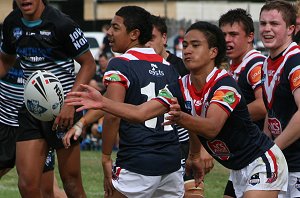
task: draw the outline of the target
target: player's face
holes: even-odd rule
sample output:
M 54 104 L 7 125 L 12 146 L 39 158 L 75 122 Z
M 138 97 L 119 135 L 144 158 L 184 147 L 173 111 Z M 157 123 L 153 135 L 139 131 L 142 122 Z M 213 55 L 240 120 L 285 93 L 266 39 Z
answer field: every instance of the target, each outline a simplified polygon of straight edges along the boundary
M 253 46 L 252 44 L 254 37 L 253 33 L 247 35 L 244 29 L 242 24 L 237 22 L 235 22 L 231 25 L 230 23 L 222 25 L 221 28 L 222 32 L 223 31 L 226 43 L 226 54 L 235 64 L 240 63 L 249 50 L 251 50 Z
M 296 26 L 295 33 L 297 33 L 300 29 L 300 17 L 297 17 L 296 22 Z
M 16 2 L 22 13 L 24 18 L 28 20 L 35 20 L 40 19 L 40 17 L 42 13 L 45 6 L 44 5 L 42 1 L 43 0 L 16 0 Z
M 152 39 L 145 45 L 148 47 L 150 47 L 154 49 L 156 53 L 162 56 L 165 48 L 165 45 L 167 41 L 167 37 L 165 33 L 163 34 L 159 31 L 158 31 L 156 27 L 154 27 L 152 33 Z
M 288 27 L 286 23 L 283 19 L 282 14 L 276 10 L 265 10 L 261 12 L 259 30 L 261 39 L 265 47 L 270 50 L 270 55 L 273 57 L 277 56 L 280 53 L 290 44 L 292 40 L 292 35 L 295 27 L 296 26 L 292 25 Z
M 190 71 L 192 74 L 198 73 L 206 69 L 210 69 L 214 67 L 214 60 L 217 54 L 217 49 L 215 48 L 209 48 L 209 46 L 207 40 L 205 36 L 202 31 L 196 30 L 191 30 L 185 34 L 183 44 L 183 60 L 186 66 Z
M 115 52 L 120 53 L 124 53 L 131 47 L 132 43 L 130 36 L 130 33 L 127 33 L 126 28 L 124 24 L 124 20 L 122 17 L 115 15 L 111 22 L 111 26 L 107 32 L 108 37 L 110 42 L 111 49 Z

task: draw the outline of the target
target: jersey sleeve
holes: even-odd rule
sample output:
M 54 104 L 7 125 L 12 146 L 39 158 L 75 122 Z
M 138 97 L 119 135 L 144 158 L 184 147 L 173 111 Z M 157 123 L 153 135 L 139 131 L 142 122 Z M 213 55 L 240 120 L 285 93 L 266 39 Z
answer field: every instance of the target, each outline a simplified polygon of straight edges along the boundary
M 290 85 L 291 91 L 293 92 L 298 88 L 300 87 L 300 65 L 297 65 L 299 66 L 294 67 L 289 74 L 289 77 L 288 77 Z
M 104 85 L 107 86 L 111 83 L 118 83 L 125 87 L 127 90 L 130 85 L 129 75 L 130 75 L 128 67 L 128 61 L 124 60 L 123 60 L 120 58 L 112 58 L 109 63 L 106 71 L 103 78 Z
M 180 90 L 180 86 L 179 82 L 177 82 L 167 85 L 166 86 L 166 87 L 160 90 L 156 98 L 153 98 L 153 100 L 156 100 L 160 102 L 168 108 L 171 104 L 172 103 L 171 99 L 175 97 L 177 98 L 178 103 L 180 106 L 181 110 L 185 112 L 190 114 L 191 112 L 191 103 L 189 106 L 189 102 L 184 100 L 184 98 Z
M 230 114 L 235 108 L 239 103 L 241 99 L 241 94 L 234 88 L 236 87 L 228 86 L 221 86 L 215 90 L 213 94 L 213 96 L 210 102 L 210 104 L 212 104 L 214 103 L 220 106 L 226 113 L 230 115 Z
M 73 21 L 67 17 L 65 21 L 64 19 L 58 26 L 57 35 L 59 39 L 60 42 L 63 43 L 64 48 L 70 57 L 76 58 L 88 50 L 89 50 L 89 44 L 82 31 L 78 25 Z
M 247 80 L 249 84 L 252 88 L 254 90 L 259 87 L 261 86 L 261 74 L 262 66 L 263 62 L 258 62 L 254 64 L 249 70 L 247 74 Z
M 22 35 L 22 31 L 21 28 L 15 28 L 12 32 L 11 28 L 12 30 L 11 26 L 12 22 L 9 21 L 11 17 L 10 18 L 10 14 L 4 21 L 3 23 L 2 32 L 2 38 L 1 51 L 6 54 L 14 55 L 16 54 L 16 50 L 15 45 L 11 44 L 14 42 L 12 40 L 13 36 L 16 38 L 21 35 Z

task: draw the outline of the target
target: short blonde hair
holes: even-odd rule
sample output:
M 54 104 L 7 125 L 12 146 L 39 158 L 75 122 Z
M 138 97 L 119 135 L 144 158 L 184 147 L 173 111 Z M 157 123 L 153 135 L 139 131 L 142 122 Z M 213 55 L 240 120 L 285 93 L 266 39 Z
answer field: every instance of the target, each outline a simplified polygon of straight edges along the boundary
M 297 12 L 296 15 L 298 17 L 300 17 L 300 0 L 297 0 L 295 3 L 295 7 Z

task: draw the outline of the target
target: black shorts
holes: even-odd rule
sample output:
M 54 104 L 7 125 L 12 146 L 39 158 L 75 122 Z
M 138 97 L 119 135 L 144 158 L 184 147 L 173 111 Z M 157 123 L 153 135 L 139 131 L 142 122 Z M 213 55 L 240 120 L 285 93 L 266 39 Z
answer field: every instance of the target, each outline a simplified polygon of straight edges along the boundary
M 236 198 L 236 197 L 232 181 L 228 180 L 227 184 L 224 191 L 224 195 L 226 195 L 231 197 Z
M 17 129 L 19 127 L 15 127 L 0 123 L 0 170 L 9 168 L 13 168 L 15 166 L 16 154 L 16 149 Z M 54 149 L 51 149 L 48 154 L 45 162 L 44 171 L 42 172 L 48 172 L 46 171 L 54 170 L 55 160 L 55 154 L 53 150 Z
M 9 168 L 13 168 L 15 164 L 16 152 L 16 138 L 17 127 L 14 127 L 6 125 L 2 123 L 0 123 L 0 170 Z
M 44 172 L 50 171 L 54 170 L 55 162 L 55 153 L 54 149 L 50 149 L 47 155 L 44 168 L 43 171 Z
M 189 151 L 189 141 L 184 141 L 186 142 L 180 142 L 181 154 L 181 165 L 185 171 L 185 163 L 188 157 Z M 184 178 L 183 176 L 184 181 L 190 180 L 195 178 L 193 176 L 191 173 L 188 177 L 184 172 Z
M 49 147 L 56 149 L 64 148 L 64 146 L 62 142 L 62 139 L 67 131 L 68 130 L 62 130 L 58 129 L 57 131 L 52 131 L 52 126 L 54 122 L 55 121 L 51 121 L 47 122 L 41 121 L 33 117 L 28 111 L 24 105 L 21 110 L 19 112 L 19 123 L 20 127 L 18 129 L 18 136 L 17 141 L 24 141 L 36 139 L 45 139 L 48 144 Z M 74 118 L 74 123 L 76 123 L 82 116 L 82 112 L 76 112 Z M 71 144 L 75 144 L 81 140 L 74 141 L 72 137 L 71 142 Z

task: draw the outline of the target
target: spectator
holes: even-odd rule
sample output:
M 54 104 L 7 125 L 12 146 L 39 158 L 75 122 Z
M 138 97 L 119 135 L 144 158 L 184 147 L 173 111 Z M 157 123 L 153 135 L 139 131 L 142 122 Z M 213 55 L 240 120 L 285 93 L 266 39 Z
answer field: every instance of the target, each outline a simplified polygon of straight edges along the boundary
M 174 42 L 174 54 L 179 57 L 182 58 L 182 42 L 184 37 L 185 31 L 186 30 L 182 27 L 180 27 L 178 31 L 178 35 L 175 37 Z
M 104 36 L 100 50 L 100 53 L 98 54 L 105 54 L 110 57 L 114 56 L 113 55 L 112 50 L 111 52 L 111 48 L 109 44 L 109 40 L 108 37 L 107 32 L 110 26 L 111 25 L 105 24 L 102 28 L 102 30 L 105 34 L 105 36 Z

